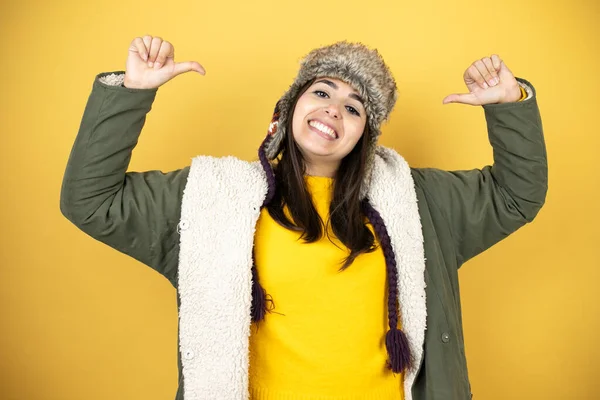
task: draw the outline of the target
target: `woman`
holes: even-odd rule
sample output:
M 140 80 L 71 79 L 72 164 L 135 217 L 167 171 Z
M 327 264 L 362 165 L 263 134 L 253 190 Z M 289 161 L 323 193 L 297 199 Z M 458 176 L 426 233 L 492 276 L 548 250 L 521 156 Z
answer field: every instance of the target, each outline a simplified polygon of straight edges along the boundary
M 542 128 L 533 87 L 526 80 L 516 79 L 497 55 L 476 61 L 463 74 L 469 93 L 450 95 L 444 101 L 484 106 L 495 165 L 467 171 L 410 168 L 397 152 L 376 145 L 382 123 L 388 119 L 398 96 L 394 78 L 378 52 L 360 44 L 341 42 L 311 51 L 303 60 L 295 81 L 277 103 L 267 137 L 259 149 L 260 162 L 247 162 L 232 158 L 196 157 L 190 166 L 173 172 L 126 173 L 130 157 L 159 86 L 187 71 L 205 72 L 198 62 L 175 63 L 173 45 L 157 37 L 146 36 L 132 41 L 125 72 L 103 73 L 96 78 L 66 170 L 61 195 L 62 213 L 87 234 L 146 264 L 168 278 L 178 291 L 180 381 L 176 399 L 466 399 L 471 397 L 464 351 L 457 272 L 460 265 L 532 220 L 544 203 L 547 186 L 547 164 Z

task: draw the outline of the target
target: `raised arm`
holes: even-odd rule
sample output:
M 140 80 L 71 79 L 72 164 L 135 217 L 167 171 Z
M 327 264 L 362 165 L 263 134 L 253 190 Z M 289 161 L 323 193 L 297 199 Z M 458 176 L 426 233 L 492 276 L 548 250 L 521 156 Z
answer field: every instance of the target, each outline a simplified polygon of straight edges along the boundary
M 457 102 L 483 106 L 487 124 L 489 140 L 493 148 L 494 165 L 467 171 L 445 171 L 431 168 L 413 169 L 414 180 L 423 188 L 429 200 L 434 203 L 446 220 L 454 241 L 459 266 L 534 219 L 545 202 L 548 185 L 548 174 L 547 157 L 540 115 L 533 86 L 523 79 L 516 79 L 501 61 L 496 70 L 497 74 L 487 73 L 480 74 L 477 80 L 470 77 L 468 69 L 465 73 L 465 81 L 470 90 L 469 94 L 448 96 L 444 102 Z M 494 76 L 500 81 L 492 85 Z M 470 68 L 474 75 L 480 70 Z
M 188 167 L 167 173 L 158 171 L 136 172 L 126 172 L 134 149 L 145 122 L 146 115 L 150 110 L 159 86 L 190 67 L 201 69 L 191 63 L 174 64 L 172 46 L 167 42 L 137 38 L 131 43 L 126 72 L 106 73 L 97 76 L 87 103 L 76 139 L 68 161 L 61 189 L 60 208 L 63 214 L 80 229 L 94 238 L 148 265 L 165 276 L 175 285 L 176 279 L 178 248 L 178 237 L 176 229 L 180 213 L 180 199 L 187 179 Z M 155 65 L 157 61 L 162 63 L 162 68 Z M 156 62 L 152 67 L 147 64 L 152 61 Z

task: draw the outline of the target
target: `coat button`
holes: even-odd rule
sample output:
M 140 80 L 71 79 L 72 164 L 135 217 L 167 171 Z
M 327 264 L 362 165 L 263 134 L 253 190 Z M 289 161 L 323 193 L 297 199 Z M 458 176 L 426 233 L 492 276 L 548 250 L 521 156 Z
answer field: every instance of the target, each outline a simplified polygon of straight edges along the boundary
M 184 353 L 184 358 L 188 360 L 190 360 L 194 358 L 194 352 L 191 350 L 185 350 Z
M 187 230 L 190 226 L 190 224 L 188 220 L 183 219 L 179 222 L 178 227 L 178 231 L 182 231 Z
M 449 333 L 445 332 L 443 332 L 441 337 L 442 341 L 442 342 L 447 343 L 450 341 L 450 337 Z

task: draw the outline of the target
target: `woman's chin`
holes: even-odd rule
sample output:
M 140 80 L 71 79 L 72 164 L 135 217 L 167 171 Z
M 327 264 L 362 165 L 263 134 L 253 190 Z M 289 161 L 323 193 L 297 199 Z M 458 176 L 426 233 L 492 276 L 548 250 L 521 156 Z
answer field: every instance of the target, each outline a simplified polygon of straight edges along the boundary
M 315 144 L 308 146 L 302 151 L 304 152 L 306 156 L 310 157 L 327 158 L 333 158 L 334 154 L 332 150 L 325 146 L 313 145 Z

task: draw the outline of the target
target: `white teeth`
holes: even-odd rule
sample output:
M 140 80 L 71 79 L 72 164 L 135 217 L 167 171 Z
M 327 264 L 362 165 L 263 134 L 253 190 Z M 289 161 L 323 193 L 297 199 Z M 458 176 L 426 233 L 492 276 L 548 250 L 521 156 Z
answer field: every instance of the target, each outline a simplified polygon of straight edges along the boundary
M 310 121 L 309 125 L 314 127 L 320 131 L 335 139 L 336 135 L 334 131 L 330 128 L 326 126 L 325 125 L 315 121 Z

